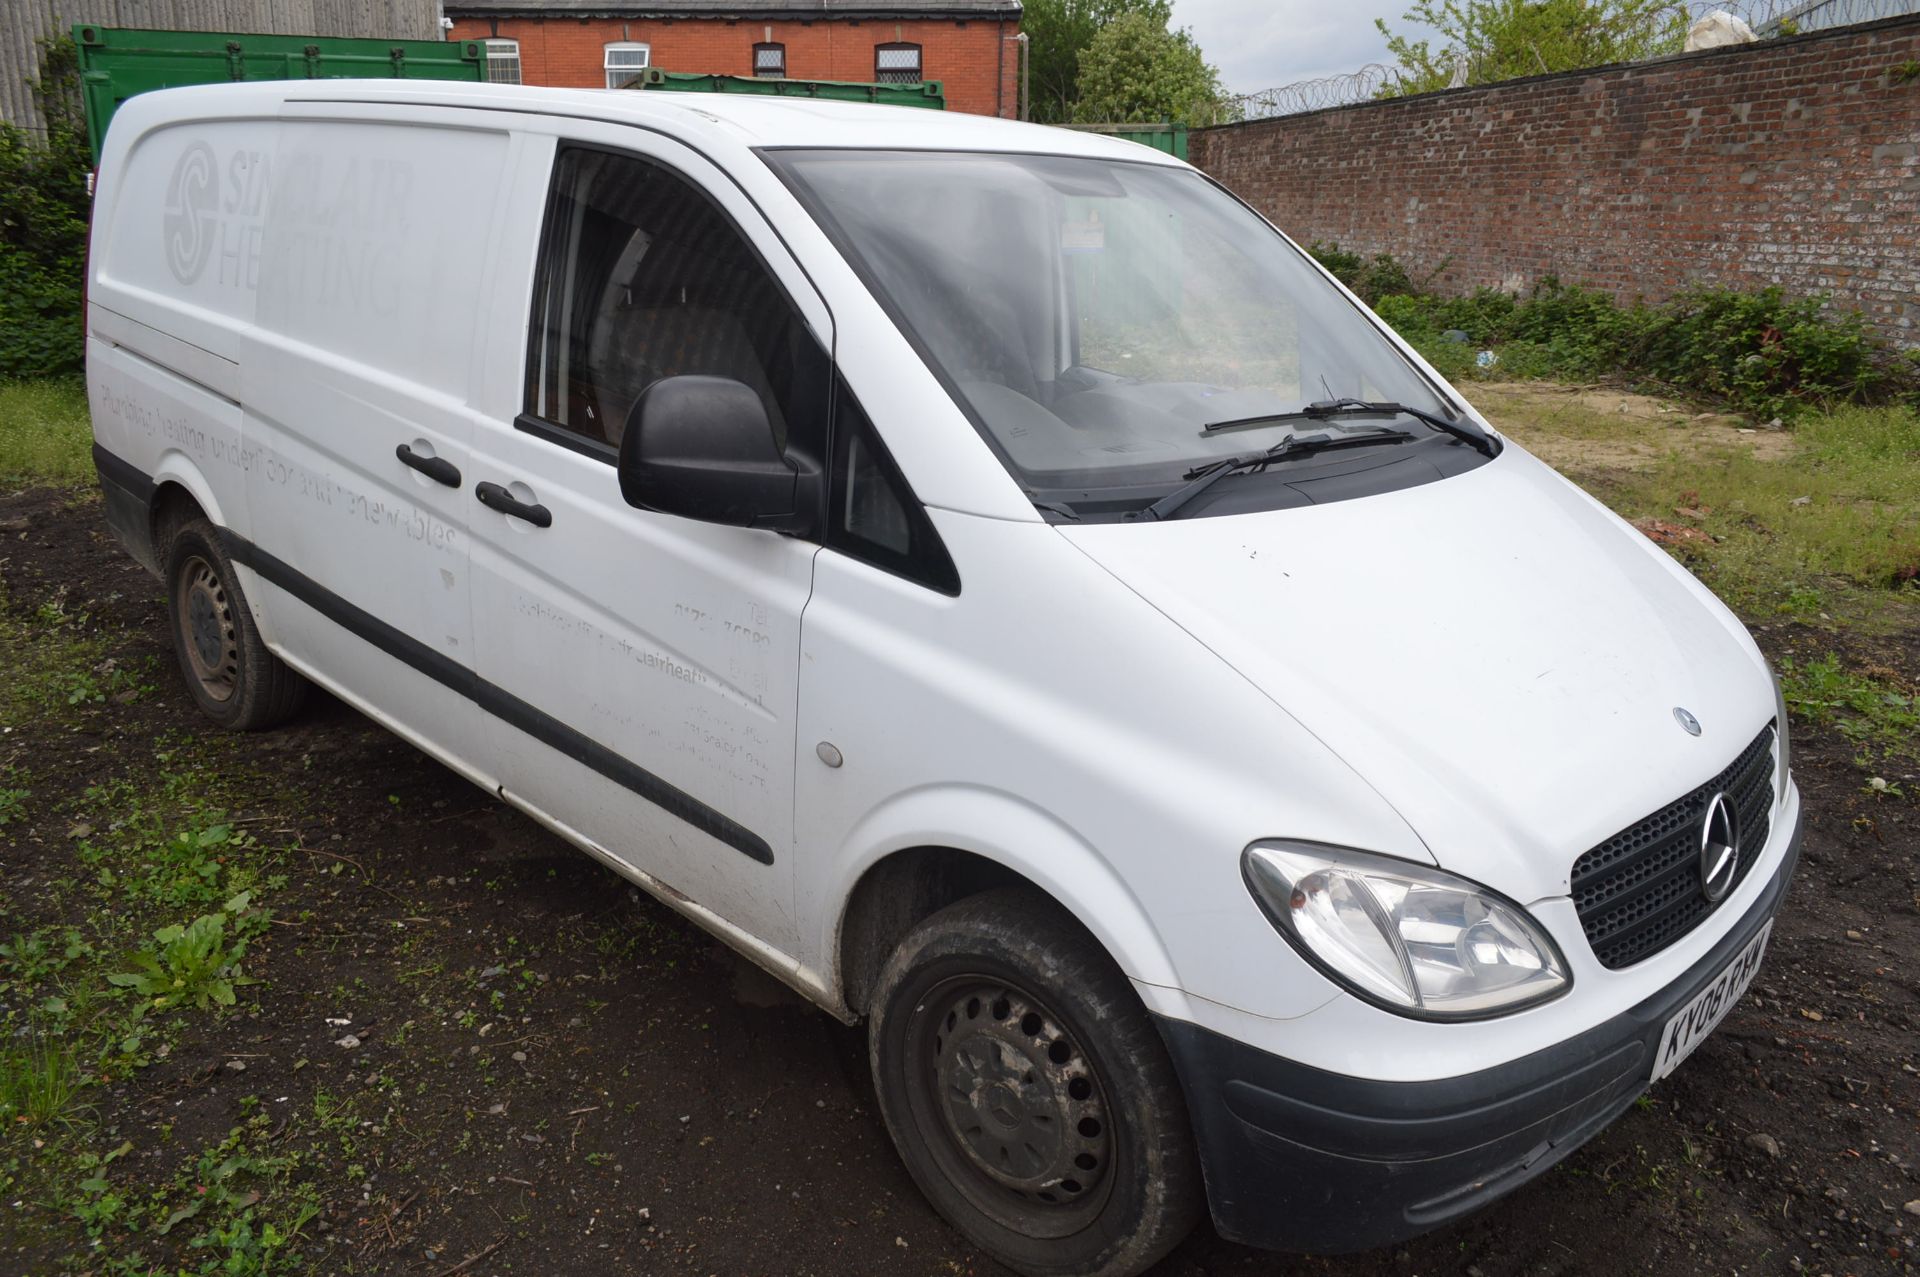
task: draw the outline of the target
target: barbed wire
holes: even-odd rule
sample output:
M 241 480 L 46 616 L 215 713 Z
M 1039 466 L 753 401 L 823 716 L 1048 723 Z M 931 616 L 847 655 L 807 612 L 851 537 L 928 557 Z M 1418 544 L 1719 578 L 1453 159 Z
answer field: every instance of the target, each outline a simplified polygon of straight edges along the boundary
M 1344 74 L 1313 78 L 1221 100 L 1206 117 L 1192 122 L 1199 126 L 1274 118 L 1363 103 L 1388 95 L 1403 81 L 1402 69 L 1376 62 Z M 1761 39 L 1797 34 L 1920 13 L 1920 0 L 1690 0 L 1683 6 L 1693 21 L 1719 10 L 1743 20 Z M 1463 59 L 1452 80 L 1457 87 L 1475 82 L 1473 61 Z
M 1381 63 L 1371 63 L 1353 72 L 1306 80 L 1224 100 L 1217 106 L 1215 117 L 1206 123 L 1262 119 L 1308 112 L 1372 100 L 1401 77 L 1398 70 Z
M 1808 32 L 1875 21 L 1920 12 L 1920 0 L 1731 0 L 1723 3 L 1689 3 L 1687 7 L 1696 19 L 1718 8 L 1741 18 L 1761 37 Z

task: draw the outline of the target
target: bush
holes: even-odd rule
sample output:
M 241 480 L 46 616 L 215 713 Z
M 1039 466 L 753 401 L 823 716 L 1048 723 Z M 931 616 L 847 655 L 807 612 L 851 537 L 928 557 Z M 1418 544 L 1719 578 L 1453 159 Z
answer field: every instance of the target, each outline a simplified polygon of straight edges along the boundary
M 43 138 L 9 124 L 0 124 L 0 376 L 34 377 L 80 371 L 83 360 L 82 284 L 87 232 L 90 153 L 78 91 L 77 54 L 70 38 L 42 41 L 41 78 L 33 89 L 48 127 Z
M 1376 306 L 1380 300 L 1388 296 L 1413 294 L 1421 291 L 1401 263 L 1388 254 L 1379 254 L 1371 259 L 1343 251 L 1337 245 L 1325 245 L 1315 242 L 1309 248 L 1309 252 L 1338 279 L 1370 306 Z
M 1789 298 L 1778 287 L 1752 292 L 1706 288 L 1691 289 L 1658 306 L 1619 304 L 1603 292 L 1546 278 L 1522 299 L 1488 288 L 1460 297 L 1439 297 L 1413 285 L 1409 271 L 1387 254 L 1367 259 L 1334 246 L 1314 244 L 1311 252 L 1447 376 L 1480 374 L 1474 358 L 1483 347 L 1497 351 L 1496 377 L 1587 380 L 1608 377 L 1654 382 L 1762 417 L 1788 417 L 1841 404 L 1907 403 L 1920 406 L 1920 354 L 1897 352 L 1870 332 L 1858 312 L 1834 312 L 1825 296 Z

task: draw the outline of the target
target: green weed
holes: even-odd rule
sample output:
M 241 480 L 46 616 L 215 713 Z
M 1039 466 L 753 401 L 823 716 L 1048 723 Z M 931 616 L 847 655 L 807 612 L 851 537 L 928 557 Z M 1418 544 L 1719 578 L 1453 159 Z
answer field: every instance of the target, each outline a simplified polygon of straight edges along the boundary
M 1790 712 L 1818 725 L 1831 725 L 1863 751 L 1864 762 L 1876 755 L 1915 757 L 1920 751 L 1920 701 L 1908 690 L 1879 677 L 1846 668 L 1837 655 L 1830 653 L 1804 664 L 1789 656 L 1780 661 L 1781 686 Z
M 64 971 L 75 962 L 93 956 L 93 949 L 74 927 L 47 927 L 28 933 L 15 933 L 10 940 L 0 943 L 0 992 L 32 996 L 44 982 Z
M 97 867 L 98 881 L 131 900 L 153 902 L 172 911 L 206 906 L 253 884 L 254 874 L 247 861 L 257 848 L 253 839 L 230 824 L 220 812 L 198 814 L 185 829 L 168 834 L 136 834 L 103 847 L 88 843 L 79 850 L 83 862 Z
M 239 920 L 249 913 L 250 895 L 244 891 L 225 903 L 221 912 L 202 915 L 186 926 L 172 925 L 153 932 L 154 946 L 132 955 L 135 971 L 109 975 L 109 984 L 133 990 L 157 1010 L 189 1004 L 204 1009 L 211 1005 L 230 1006 L 236 1002 L 235 988 L 258 982 L 240 973 L 239 964 L 246 951 L 247 938 L 237 934 L 229 938 L 226 930 L 229 919 Z
M 26 801 L 31 795 L 31 791 L 25 788 L 9 787 L 0 787 L 0 827 L 27 819 Z

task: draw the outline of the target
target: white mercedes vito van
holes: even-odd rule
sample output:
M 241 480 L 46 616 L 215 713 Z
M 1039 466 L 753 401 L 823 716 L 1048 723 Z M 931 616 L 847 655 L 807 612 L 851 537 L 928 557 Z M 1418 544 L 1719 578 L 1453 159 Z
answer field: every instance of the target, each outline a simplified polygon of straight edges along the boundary
M 1267 1247 L 1330 1252 L 1383 1245 L 1462 1216 L 1543 1173 L 1683 1061 L 1752 980 L 1795 862 L 1800 816 L 1781 705 L 1762 657 L 1734 617 L 1667 556 L 1508 439 L 1275 228 L 1183 162 L 1101 136 L 866 105 L 375 81 L 197 87 L 135 97 L 115 116 L 99 173 L 89 274 L 88 375 L 108 521 L 131 553 L 163 577 L 186 686 L 219 725 L 270 726 L 315 682 L 670 903 L 837 1016 L 867 1021 L 878 1106 L 915 1183 L 974 1244 L 1028 1274 L 1135 1274 L 1209 1209 L 1223 1236 Z

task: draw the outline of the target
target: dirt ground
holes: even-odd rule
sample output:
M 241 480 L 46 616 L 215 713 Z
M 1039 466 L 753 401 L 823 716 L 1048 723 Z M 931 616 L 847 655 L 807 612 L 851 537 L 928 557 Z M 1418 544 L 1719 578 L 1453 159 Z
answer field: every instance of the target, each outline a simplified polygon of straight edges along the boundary
M 1680 402 L 1610 387 L 1569 385 L 1547 382 L 1488 382 L 1470 384 L 1472 402 L 1500 429 L 1520 440 L 1528 449 L 1564 473 L 1646 469 L 1671 451 L 1698 452 L 1713 449 L 1744 449 L 1760 460 L 1774 460 L 1793 449 L 1793 435 L 1784 428 L 1756 425 L 1740 415 L 1701 411 Z
M 234 819 L 280 853 L 273 926 L 253 945 L 237 1007 L 180 1017 L 163 1053 L 94 1094 L 100 1148 L 130 1144 L 111 1174 L 149 1192 L 249 1122 L 320 1207 L 286 1252 L 294 1267 L 325 1274 L 999 1274 L 930 1211 L 898 1163 L 875 1113 L 860 1034 L 807 1007 L 663 907 L 342 705 L 321 696 L 295 726 L 190 755 L 221 777 Z M 1393 1250 L 1335 1259 L 1290 1258 L 1236 1248 L 1204 1226 L 1157 1271 L 1170 1277 L 1222 1274 L 1914 1273 L 1920 1265 L 1920 902 L 1914 802 L 1867 789 L 1843 738 L 1800 727 L 1793 762 L 1807 804 L 1805 853 L 1765 967 L 1747 998 L 1689 1062 L 1614 1126 L 1540 1180 L 1470 1220 Z M 0 734 L 0 764 L 33 777 L 26 819 L 0 828 L 0 934 L 71 921 L 78 821 L 106 820 L 100 786 L 118 777 L 136 794 L 172 767 L 197 733 L 168 648 L 157 587 L 106 538 L 98 505 L 42 490 L 0 499 L 0 570 L 7 614 L 20 622 L 56 599 L 122 667 L 146 670 L 146 688 Z M 139 1251 L 155 1271 L 200 1270 L 183 1228 L 161 1237 L 107 1229 L 98 1248 L 51 1197 L 11 1194 L 0 1205 L 0 1273 L 115 1272 L 113 1253 Z M 1920 671 L 1920 631 L 1875 640 L 1874 658 L 1911 678 Z M 1778 626 L 1758 636 L 1773 651 L 1836 639 Z

